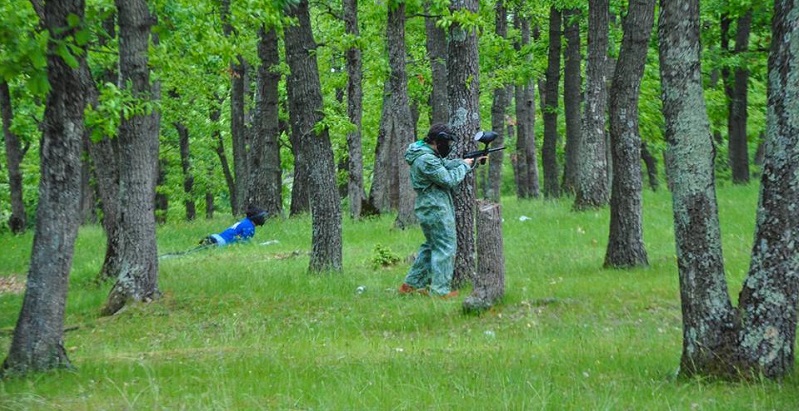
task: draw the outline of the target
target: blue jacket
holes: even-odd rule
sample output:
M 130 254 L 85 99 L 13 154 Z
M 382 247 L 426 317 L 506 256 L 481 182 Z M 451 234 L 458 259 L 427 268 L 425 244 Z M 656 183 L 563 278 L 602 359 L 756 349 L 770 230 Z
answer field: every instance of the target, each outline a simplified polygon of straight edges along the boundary
M 249 240 L 255 235 L 255 226 L 249 218 L 245 218 L 234 224 L 219 234 L 214 234 L 210 235 L 216 240 L 216 245 L 224 245 L 244 240 Z

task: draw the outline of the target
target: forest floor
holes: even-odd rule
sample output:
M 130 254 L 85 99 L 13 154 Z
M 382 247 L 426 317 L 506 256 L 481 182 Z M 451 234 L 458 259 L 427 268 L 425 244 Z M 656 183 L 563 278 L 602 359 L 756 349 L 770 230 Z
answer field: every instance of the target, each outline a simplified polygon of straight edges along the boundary
M 97 284 L 95 278 L 102 263 L 105 240 L 100 226 L 82 227 L 76 244 L 65 321 L 65 347 L 75 369 L 0 381 L 0 410 L 621 410 L 799 410 L 799 379 L 734 383 L 677 376 L 682 346 L 681 307 L 669 193 L 661 191 L 644 194 L 644 235 L 650 266 L 626 270 L 602 269 L 608 233 L 609 210 L 573 213 L 570 199 L 519 201 L 511 197 L 502 200 L 506 288 L 504 300 L 482 315 L 464 315 L 461 306 L 470 289 L 451 301 L 396 293 L 423 237 L 419 229 L 393 230 L 394 215 L 343 223 L 344 268 L 341 273 L 308 274 L 311 218 L 270 219 L 250 243 L 210 249 L 158 261 L 161 298 L 149 304 L 133 304 L 111 318 L 98 316 L 111 284 Z M 718 190 L 723 249 L 733 305 L 748 268 L 754 230 L 757 186 L 723 187 Z M 0 235 L 0 354 L 7 354 L 22 301 L 23 274 L 29 262 L 32 233 L 21 236 Z M 218 214 L 213 220 L 168 223 L 157 230 L 159 254 L 190 250 L 200 239 L 237 221 L 231 216 Z

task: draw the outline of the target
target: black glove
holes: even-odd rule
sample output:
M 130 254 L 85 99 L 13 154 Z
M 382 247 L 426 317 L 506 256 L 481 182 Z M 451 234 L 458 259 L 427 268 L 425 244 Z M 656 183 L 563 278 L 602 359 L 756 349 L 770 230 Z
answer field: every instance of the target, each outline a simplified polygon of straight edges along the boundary
M 204 238 L 199 242 L 199 245 L 203 245 L 202 246 L 215 244 L 218 242 L 217 241 L 214 237 L 210 236 L 208 236 Z

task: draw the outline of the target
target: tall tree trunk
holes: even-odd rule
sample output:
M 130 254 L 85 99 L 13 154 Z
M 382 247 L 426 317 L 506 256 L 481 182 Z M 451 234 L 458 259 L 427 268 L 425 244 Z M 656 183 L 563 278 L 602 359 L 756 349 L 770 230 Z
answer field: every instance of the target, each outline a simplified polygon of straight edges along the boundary
M 370 193 L 370 203 L 382 213 L 396 208 L 398 212 L 395 226 L 402 228 L 415 223 L 414 207 L 415 195 L 410 184 L 408 164 L 404 161 L 404 153 L 408 146 L 414 139 L 407 87 L 405 33 L 405 3 L 399 3 L 388 7 L 386 38 L 390 73 L 384 87 L 383 102 L 377 148 L 372 189 Z
M 516 155 L 516 168 L 518 176 L 517 187 L 517 198 L 538 198 L 540 194 L 539 178 L 535 136 L 535 78 L 530 78 L 515 86 L 515 112 L 517 124 L 516 131 L 517 140 Z M 520 40 L 513 45 L 518 52 L 530 45 L 531 38 L 530 19 L 518 8 L 514 14 L 514 25 L 520 32 Z M 525 59 L 529 64 L 532 57 L 528 54 Z
M 167 222 L 169 205 L 169 195 L 162 190 L 158 190 L 157 188 L 164 185 L 166 182 L 167 171 L 166 170 L 168 165 L 167 160 L 163 157 L 159 157 L 157 165 L 157 170 L 155 200 L 155 220 L 157 224 L 164 224 Z
M 497 86 L 493 93 L 493 99 L 491 109 L 491 127 L 498 135 L 494 143 L 494 147 L 499 147 L 504 146 L 505 135 L 506 111 L 509 101 L 509 87 L 503 84 Z M 489 154 L 488 174 L 485 197 L 496 203 L 500 202 L 501 192 L 501 185 L 504 154 L 502 150 Z M 507 10 L 505 6 L 504 0 L 500 0 L 496 2 L 495 11 L 495 30 L 497 35 L 503 39 L 507 37 Z
M 361 48 L 354 45 L 346 50 L 346 68 L 348 76 L 347 93 L 347 112 L 349 121 L 353 124 L 355 129 L 347 134 L 348 162 L 348 181 L 347 188 L 351 218 L 359 219 L 361 217 L 363 204 L 366 199 L 364 188 L 362 142 L 362 118 L 363 112 L 362 67 Z M 360 36 L 358 22 L 358 0 L 343 0 L 345 30 L 347 34 L 359 40 Z
M 403 2 L 394 7 L 389 6 L 387 29 L 387 47 L 389 55 L 389 65 L 391 69 L 389 80 L 392 95 L 386 101 L 391 109 L 390 121 L 393 125 L 392 138 L 392 156 L 397 165 L 392 181 L 392 186 L 397 187 L 399 196 L 397 205 L 398 211 L 395 226 L 402 229 L 417 223 L 414 208 L 416 194 L 411 185 L 409 174 L 409 166 L 404 160 L 404 154 L 408 146 L 415 140 L 414 131 L 414 126 L 410 109 L 407 85 L 405 31 L 406 22 L 405 9 L 405 3 Z
M 342 267 L 342 234 L 340 200 L 336 188 L 334 159 L 327 126 L 318 131 L 317 127 L 323 120 L 323 103 L 317 63 L 315 55 L 312 51 L 317 47 L 313 37 L 307 0 L 301 0 L 297 6 L 285 9 L 287 16 L 298 20 L 298 25 L 284 28 L 286 60 L 291 71 L 287 83 L 289 110 L 292 126 L 292 132 L 300 141 L 301 160 L 305 163 L 309 174 L 309 191 L 313 193 L 310 199 L 312 219 L 312 250 L 309 269 L 312 273 L 331 271 L 340 271 Z
M 237 55 L 230 65 L 231 86 L 230 105 L 230 122 L 232 147 L 235 197 L 231 192 L 231 207 L 233 215 L 241 215 L 244 211 L 249 188 L 249 162 L 247 148 L 247 133 L 245 125 L 245 95 L 246 63 L 241 55 Z M 230 16 L 230 0 L 221 0 L 221 6 L 220 10 L 223 32 L 226 37 L 232 36 L 234 32 Z
M 81 172 L 81 191 L 80 214 L 80 220 L 82 224 L 90 224 L 96 222 L 97 217 L 95 204 L 96 202 L 96 192 L 91 184 L 92 176 L 94 173 L 89 155 L 89 148 L 91 144 L 90 136 L 90 132 L 86 130 L 82 139 Z
M 578 169 L 574 210 L 594 209 L 607 205 L 609 199 L 607 149 L 605 129 L 607 112 L 607 56 L 609 32 L 609 0 L 589 0 L 588 45 L 588 55 L 586 67 L 585 114 L 583 120 L 582 143 L 578 151 Z
M 797 299 L 799 295 L 799 282 L 796 275 L 799 270 L 799 259 L 795 250 L 795 242 L 799 235 L 799 217 L 795 209 L 799 191 L 799 163 L 788 160 L 799 157 L 799 83 L 796 79 L 799 74 L 799 6 L 795 0 L 775 0 L 772 24 L 772 40 L 769 56 L 768 113 L 765 161 L 761 182 L 755 238 L 749 272 L 739 297 L 739 312 L 745 328 L 739 334 L 741 361 L 737 368 L 751 371 L 754 376 L 763 375 L 769 378 L 780 379 L 789 375 L 794 370 L 797 314 Z
M 560 198 L 559 179 L 559 170 L 557 162 L 557 149 L 559 137 L 557 127 L 559 90 L 561 46 L 561 27 L 562 19 L 560 10 L 552 5 L 549 15 L 549 42 L 548 63 L 546 73 L 545 93 L 542 98 L 544 102 L 543 108 L 544 130 L 544 139 L 542 149 L 542 157 L 544 180 L 543 194 L 545 198 Z
M 189 130 L 182 122 L 175 122 L 174 125 L 179 137 L 179 147 L 183 180 L 185 216 L 187 221 L 193 221 L 196 217 L 196 205 L 194 195 L 194 177 L 191 162 L 189 138 Z
M 215 106 L 212 109 L 209 115 L 212 125 L 212 137 L 215 142 L 215 151 L 219 159 L 228 192 L 231 198 L 231 206 L 237 203 L 237 191 L 235 187 L 235 180 L 228 161 L 224 144 L 224 140 L 222 136 L 220 128 L 222 125 L 220 121 L 221 113 L 220 108 Z
M 657 162 L 657 158 L 651 154 L 646 143 L 642 141 L 641 144 L 641 156 L 643 161 L 646 166 L 649 185 L 652 191 L 657 191 L 659 184 L 658 179 Z
M 158 285 L 158 264 L 155 227 L 154 208 L 159 140 L 157 131 L 155 111 L 122 119 L 118 135 L 120 154 L 120 201 L 122 205 L 119 229 L 122 262 L 121 271 L 110 293 L 102 313 L 109 315 L 118 311 L 129 301 L 149 301 L 159 296 Z M 152 89 L 149 78 L 148 55 L 150 28 L 153 21 L 145 0 L 117 0 L 119 28 L 120 84 L 129 85 L 131 94 L 142 104 L 152 103 Z
M 714 151 L 701 83 L 699 29 L 699 0 L 661 0 L 659 22 L 660 67 L 667 148 L 666 163 L 667 173 L 672 190 L 674 220 L 683 322 L 683 345 L 680 372 L 685 375 L 703 374 L 729 368 L 724 364 L 730 356 L 718 357 L 734 340 L 733 328 L 735 321 L 725 279 L 718 215 L 713 158 Z
M 308 188 L 310 184 L 309 180 L 310 176 L 307 169 L 306 160 L 303 159 L 302 144 L 301 136 L 295 134 L 293 128 L 290 134 L 291 147 L 294 158 L 294 166 L 289 215 L 292 216 L 300 215 L 310 211 L 310 197 Z
M 728 131 L 729 137 L 729 158 L 733 183 L 740 184 L 746 184 L 750 181 L 747 130 L 748 106 L 748 85 L 749 71 L 744 62 L 743 65 L 735 68 L 732 95 L 729 105 Z M 735 50 L 736 55 L 743 55 L 748 49 L 749 38 L 752 21 L 752 9 L 750 8 L 744 15 L 737 19 L 737 26 Z
M 248 198 L 248 202 L 264 209 L 270 217 L 282 215 L 282 172 L 279 139 L 279 84 L 281 77 L 278 67 L 280 63 L 277 32 L 274 28 L 268 29 L 261 27 L 259 31 L 258 51 L 260 62 L 257 77 L 257 85 L 258 89 L 256 99 L 254 133 L 251 143 L 250 158 L 251 163 L 249 168 L 252 182 Z
M 12 213 L 9 219 L 9 227 L 12 233 L 16 234 L 20 234 L 24 232 L 27 225 L 27 221 L 23 197 L 23 192 L 22 175 L 20 167 L 23 156 L 23 148 L 17 135 L 11 131 L 11 125 L 13 121 L 13 111 L 10 90 L 7 82 L 0 80 L 0 112 L 2 115 L 3 133 L 5 144 L 5 152 L 7 161 L 10 196 Z
M 473 137 L 480 129 L 479 82 L 479 64 L 477 34 L 475 30 L 464 27 L 458 23 L 453 23 L 449 29 L 449 40 L 447 58 L 448 82 L 449 126 L 458 139 L 452 150 L 455 156 L 460 156 L 476 148 Z M 474 251 L 474 207 L 475 199 L 473 174 L 469 173 L 455 191 L 454 200 L 457 236 L 457 249 L 452 287 L 458 289 L 473 278 L 475 268 Z M 450 4 L 450 11 L 454 13 L 461 12 L 478 13 L 479 4 L 478 0 L 459 0 Z
M 118 232 L 120 215 L 120 205 L 119 156 L 118 139 L 104 136 L 100 139 L 92 142 L 88 149 L 95 172 L 96 186 L 102 212 L 102 223 L 106 238 L 106 249 L 102 267 L 98 274 L 96 279 L 98 283 L 113 279 L 119 275 L 121 262 L 120 253 L 120 236 Z M 88 103 L 95 107 L 98 103 L 99 92 L 95 84 L 116 83 L 119 77 L 115 70 L 108 69 L 104 70 L 97 81 L 94 80 L 88 66 L 84 66 L 82 72 L 88 85 L 87 92 Z M 112 14 L 103 21 L 102 26 L 109 38 L 101 37 L 100 45 L 105 46 L 109 40 L 116 36 L 115 16 Z
M 562 185 L 562 193 L 571 195 L 576 192 L 578 173 L 578 151 L 582 149 L 581 122 L 581 116 L 580 112 L 582 91 L 580 37 L 580 25 L 581 11 L 577 9 L 567 9 L 563 13 L 564 37 L 566 41 L 566 46 L 563 53 L 564 67 L 564 90 L 563 94 L 566 131 L 564 171 Z
M 435 25 L 438 19 L 430 15 L 430 1 L 425 1 L 425 9 L 426 13 L 425 20 L 426 42 L 427 54 L 430 62 L 432 81 L 432 90 L 430 98 L 431 115 L 430 124 L 441 123 L 447 123 L 449 120 L 449 108 L 447 98 L 447 81 L 448 77 L 447 70 L 447 46 L 446 33 L 444 29 Z
M 50 90 L 48 94 L 42 127 L 43 132 L 40 150 L 41 177 L 34 237 L 26 290 L 8 354 L 0 370 L 0 377 L 23 374 L 71 366 L 63 343 L 64 333 L 63 329 L 69 274 L 79 225 L 81 150 L 84 127 L 84 110 L 86 103 L 86 83 L 80 67 L 85 65 L 86 49 L 81 45 L 74 56 L 78 61 L 78 67 L 70 67 L 55 50 L 77 31 L 67 21 L 76 16 L 83 25 L 85 3 L 81 0 L 45 2 L 42 20 L 49 34 L 47 65 Z
M 655 0 L 634 0 L 630 2 L 628 12 L 623 23 L 624 33 L 611 88 L 611 96 L 609 105 L 611 142 L 613 158 L 613 179 L 611 197 L 611 213 L 609 238 L 604 266 L 622 268 L 648 265 L 648 259 L 643 240 L 641 153 L 641 140 L 638 127 L 638 99 L 654 17 Z

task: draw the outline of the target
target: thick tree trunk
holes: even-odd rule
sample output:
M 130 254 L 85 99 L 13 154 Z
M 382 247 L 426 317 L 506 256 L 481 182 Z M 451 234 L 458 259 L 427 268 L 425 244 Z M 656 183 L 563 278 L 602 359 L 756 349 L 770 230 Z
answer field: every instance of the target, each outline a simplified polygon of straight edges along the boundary
M 562 22 L 561 11 L 552 5 L 549 15 L 549 42 L 548 63 L 546 73 L 545 93 L 542 98 L 544 102 L 543 108 L 544 130 L 544 137 L 542 149 L 542 157 L 544 180 L 543 194 L 545 198 L 560 198 L 559 171 L 557 159 L 557 149 L 559 137 L 557 127 L 559 91 L 561 46 L 561 26 Z
M 455 22 L 449 27 L 449 39 L 447 59 L 448 81 L 449 126 L 458 138 L 451 155 L 460 156 L 476 148 L 473 137 L 481 128 L 479 98 L 479 64 L 477 33 L 472 29 L 468 29 Z M 474 205 L 475 199 L 473 174 L 469 173 L 455 191 L 454 200 L 457 236 L 457 249 L 452 287 L 458 289 L 471 280 L 474 274 Z M 451 3 L 450 8 L 452 13 L 464 11 L 478 13 L 479 4 L 478 0 L 461 0 Z
M 2 115 L 3 133 L 5 144 L 5 150 L 8 172 L 8 180 L 11 204 L 11 214 L 8 224 L 12 233 L 17 234 L 23 233 L 26 229 L 27 221 L 23 198 L 23 194 L 22 175 L 20 167 L 23 156 L 22 146 L 17 135 L 11 131 L 11 126 L 13 119 L 13 111 L 9 86 L 7 82 L 0 80 L 0 112 Z
M 274 29 L 266 30 L 262 27 L 259 31 L 258 53 L 260 61 L 257 77 L 257 91 L 255 111 L 254 134 L 251 142 L 250 159 L 251 163 L 249 168 L 251 183 L 248 197 L 248 202 L 264 209 L 270 217 L 280 216 L 282 212 L 282 172 L 279 139 L 279 84 L 281 77 L 278 67 L 280 63 L 277 31 Z
M 578 151 L 582 149 L 581 124 L 581 116 L 580 112 L 582 91 L 580 37 L 580 25 L 581 11 L 577 9 L 568 9 L 563 12 L 564 37 L 566 41 L 566 46 L 563 52 L 564 68 L 564 90 L 563 94 L 565 121 L 566 128 L 564 173 L 562 183 L 562 193 L 570 195 L 575 194 L 579 169 L 578 156 Z
M 589 0 L 588 45 L 588 55 L 586 67 L 585 108 L 585 115 L 583 119 L 582 143 L 578 151 L 578 172 L 574 210 L 596 209 L 607 205 L 609 200 L 608 155 L 605 132 L 607 111 L 607 56 L 609 32 L 608 26 L 609 18 L 609 0 Z
M 660 66 L 667 147 L 666 168 L 672 190 L 673 208 L 683 321 L 683 346 L 680 371 L 684 375 L 725 373 L 729 371 L 729 351 L 734 340 L 735 318 L 729 297 L 725 278 L 714 179 L 714 151 L 701 83 L 699 29 L 699 0 L 661 0 L 659 22 Z
M 120 200 L 122 205 L 119 229 L 121 252 L 121 271 L 109 295 L 103 314 L 108 315 L 115 313 L 129 301 L 149 301 L 158 297 L 160 293 L 157 286 L 158 270 L 154 209 L 159 141 L 157 132 L 155 111 L 122 119 L 118 135 L 120 154 Z M 149 76 L 148 55 L 150 28 L 153 23 L 145 0 L 117 0 L 119 28 L 120 50 L 120 84 L 129 84 L 131 94 L 143 104 L 148 103 L 153 96 Z
M 348 76 L 347 93 L 347 112 L 349 121 L 354 125 L 355 129 L 347 134 L 348 162 L 348 181 L 347 188 L 351 218 L 357 219 L 361 217 L 363 204 L 366 199 L 364 187 L 362 141 L 363 89 L 362 88 L 362 60 L 360 47 L 354 46 L 346 50 L 346 67 Z M 355 38 L 360 38 L 358 23 L 358 0 L 343 0 L 345 32 Z
M 301 160 L 305 163 L 309 174 L 309 191 L 314 194 L 310 199 L 312 219 L 312 252 L 310 260 L 309 271 L 315 273 L 330 271 L 340 271 L 342 267 L 342 234 L 340 200 L 336 188 L 334 159 L 327 126 L 316 132 L 317 127 L 323 120 L 323 103 L 317 63 L 315 54 L 311 52 L 317 47 L 312 32 L 307 0 L 301 0 L 297 6 L 286 8 L 286 16 L 298 19 L 298 25 L 284 28 L 286 60 L 291 71 L 287 81 L 289 108 L 292 126 L 292 132 L 300 141 Z
M 183 177 L 183 181 L 185 216 L 187 221 L 193 221 L 196 217 L 196 203 L 194 197 L 194 177 L 191 164 L 189 137 L 189 130 L 182 122 L 175 122 L 174 125 L 179 137 L 179 147 L 182 173 Z
M 799 234 L 799 215 L 796 211 L 799 194 L 799 163 L 789 160 L 799 157 L 799 81 L 799 5 L 793 0 L 775 0 L 772 24 L 772 42 L 769 56 L 768 115 L 765 161 L 762 176 L 755 237 L 750 268 L 739 298 L 739 311 L 744 328 L 739 335 L 741 363 L 738 368 L 751 371 L 754 376 L 763 375 L 769 378 L 779 379 L 789 376 L 795 365 L 795 347 L 797 320 L 797 299 L 799 295 L 799 281 L 796 274 L 799 270 L 799 258 L 796 253 L 795 242 Z
M 426 17 L 425 15 L 426 48 L 431 67 L 432 85 L 432 90 L 430 98 L 431 116 L 430 123 L 448 123 L 449 119 L 449 107 L 447 98 L 448 88 L 447 83 L 448 79 L 447 68 L 447 46 L 446 33 L 444 29 L 436 26 L 437 18 L 430 16 L 430 1 L 425 1 Z
M 467 312 L 482 312 L 492 307 L 504 297 L 505 291 L 505 270 L 504 249 L 502 231 L 502 217 L 500 205 L 489 201 L 478 201 L 476 223 L 477 236 L 476 240 L 477 264 L 477 270 L 474 281 L 474 288 L 472 294 L 463 301 L 463 309 Z
M 748 85 L 749 71 L 745 65 L 737 67 L 734 71 L 734 75 L 732 95 L 729 105 L 728 131 L 729 137 L 729 158 L 733 183 L 738 184 L 746 184 L 750 181 L 747 130 L 748 107 Z M 747 52 L 752 21 L 752 12 L 750 8 L 744 15 L 737 19 L 737 26 L 735 50 L 737 56 Z
M 638 100 L 649 41 L 654 19 L 655 0 L 632 0 L 623 24 L 624 32 L 618 62 L 614 74 L 609 105 L 610 119 L 610 130 L 613 159 L 613 179 L 611 197 L 611 214 L 609 239 L 604 266 L 622 268 L 648 265 L 648 259 L 643 240 L 641 153 L 641 140 L 638 127 Z
M 87 85 L 80 69 L 85 65 L 85 48 L 75 54 L 80 66 L 72 68 L 56 53 L 56 47 L 75 33 L 66 20 L 76 16 L 83 25 L 85 4 L 82 0 L 45 2 L 42 20 L 50 35 L 48 46 L 48 80 L 51 87 L 46 103 L 40 152 L 41 176 L 35 230 L 26 290 L 8 354 L 0 370 L 0 377 L 23 374 L 71 366 L 63 342 L 64 336 L 63 327 L 69 276 L 79 224 L 81 151 L 84 132 L 84 113 Z

